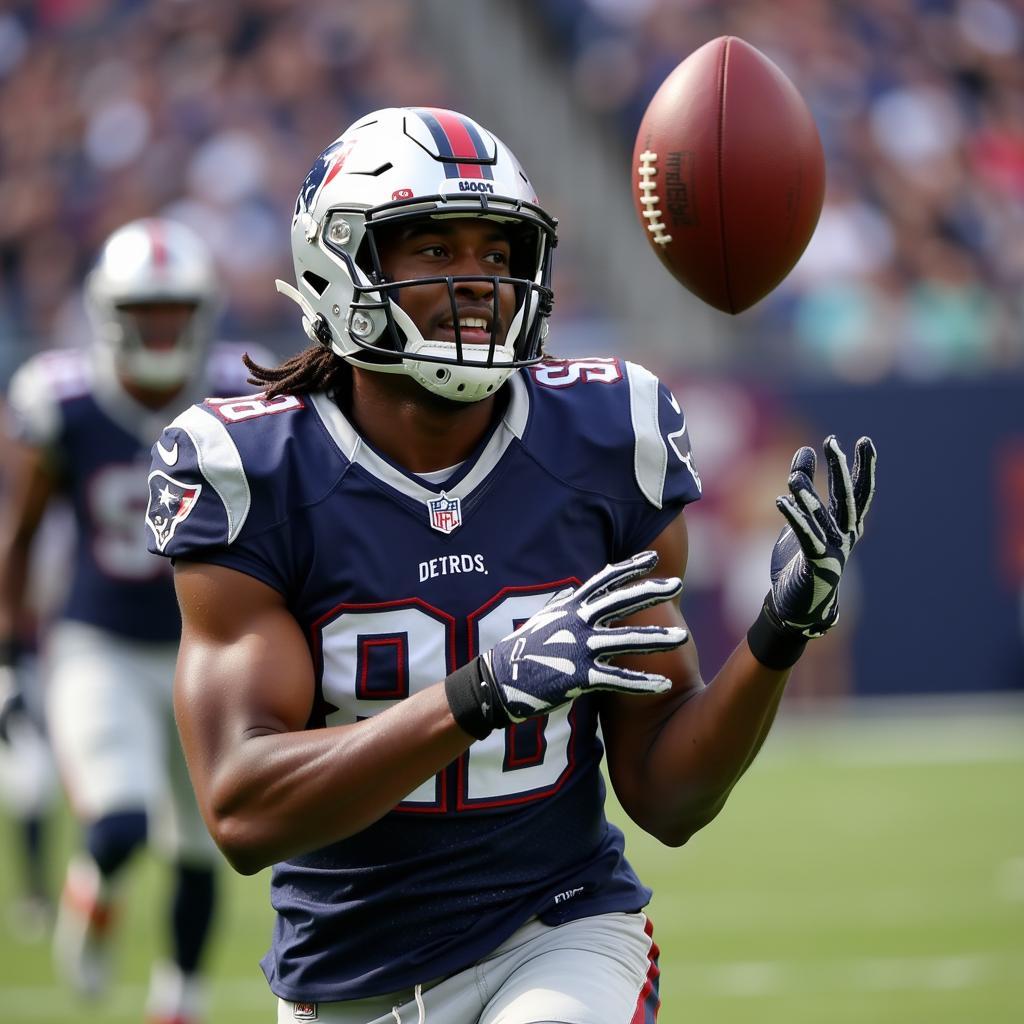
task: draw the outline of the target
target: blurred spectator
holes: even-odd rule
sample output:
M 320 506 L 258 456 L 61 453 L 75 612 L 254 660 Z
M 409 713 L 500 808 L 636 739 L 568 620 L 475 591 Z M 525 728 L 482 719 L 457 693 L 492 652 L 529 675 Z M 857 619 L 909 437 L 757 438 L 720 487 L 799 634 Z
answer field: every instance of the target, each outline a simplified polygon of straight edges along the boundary
M 1024 279 L 1024 12 L 1015 0 L 866 0 L 854 4 L 807 0 L 761 6 L 739 0 L 535 0 L 535 15 L 564 46 L 578 102 L 613 121 L 630 145 L 647 103 L 668 72 L 697 47 L 719 35 L 736 34 L 761 49 L 793 79 L 815 115 L 826 151 L 828 190 L 819 229 L 798 267 L 775 293 L 737 321 L 741 333 L 760 338 L 786 366 L 865 383 L 893 373 L 926 378 L 1024 366 L 1021 324 Z
M 218 252 L 230 299 L 224 326 L 226 336 L 261 341 L 279 349 L 295 336 L 294 316 L 274 292 L 273 278 L 291 276 L 291 261 L 280 225 L 290 217 L 296 189 L 323 142 L 365 110 L 400 102 L 444 103 L 446 78 L 437 64 L 415 51 L 409 0 L 312 0 L 299 6 L 287 0 L 180 0 L 158 3 L 123 0 L 21 0 L 0 13 L 0 201 L 5 211 L 0 228 L 0 382 L 36 347 L 79 341 L 83 323 L 77 285 L 99 243 L 117 226 L 139 216 L 163 212 L 191 223 Z
M 1024 14 L 1018 0 L 864 0 L 856 4 L 803 0 L 767 5 L 732 0 L 534 0 L 534 31 L 550 36 L 577 102 L 618 132 L 626 150 L 650 97 L 670 70 L 693 50 L 717 35 L 737 34 L 760 48 L 791 76 L 815 114 L 826 151 L 829 190 L 818 230 L 802 261 L 777 291 L 733 322 L 739 341 L 722 348 L 722 360 L 751 358 L 747 337 L 756 337 L 764 366 L 867 383 L 895 374 L 922 379 L 1024 367 Z M 74 343 L 82 332 L 77 284 L 93 250 L 115 226 L 140 215 L 167 213 L 197 227 L 219 254 L 230 299 L 224 326 L 226 336 L 262 341 L 284 354 L 294 344 L 294 323 L 270 282 L 292 272 L 280 225 L 290 214 L 296 186 L 322 142 L 364 110 L 391 104 L 451 103 L 444 55 L 425 51 L 416 36 L 413 0 L 222 0 L 214 5 L 195 0 L 13 0 L 0 15 L 0 279 L 0 381 L 39 344 Z M 560 334 L 591 350 L 603 310 L 574 306 L 573 259 L 558 263 Z

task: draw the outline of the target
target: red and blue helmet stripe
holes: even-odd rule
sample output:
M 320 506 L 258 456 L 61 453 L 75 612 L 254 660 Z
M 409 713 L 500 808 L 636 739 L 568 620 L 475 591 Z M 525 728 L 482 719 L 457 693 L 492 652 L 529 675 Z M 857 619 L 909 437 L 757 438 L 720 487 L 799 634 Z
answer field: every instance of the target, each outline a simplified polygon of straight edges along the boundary
M 414 108 L 414 112 L 429 130 L 438 150 L 447 178 L 478 178 L 493 179 L 492 167 L 495 157 L 489 151 L 475 123 L 455 112 L 438 108 Z

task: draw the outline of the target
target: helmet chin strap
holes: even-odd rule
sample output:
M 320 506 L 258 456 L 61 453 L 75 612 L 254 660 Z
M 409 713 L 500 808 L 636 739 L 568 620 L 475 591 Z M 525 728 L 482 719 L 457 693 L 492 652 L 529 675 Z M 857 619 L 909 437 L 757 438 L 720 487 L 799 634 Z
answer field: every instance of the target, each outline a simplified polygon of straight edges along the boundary
M 465 362 L 459 363 L 451 362 L 441 363 L 415 359 L 416 354 L 450 357 L 454 356 L 456 348 L 453 343 L 423 338 L 404 309 L 392 302 L 392 315 L 409 340 L 406 345 L 405 371 L 423 387 L 432 393 L 456 402 L 476 402 L 496 392 L 515 370 L 510 364 L 514 359 L 514 353 L 504 345 L 494 347 L 495 360 L 490 367 L 486 366 L 486 346 L 469 344 L 463 346 Z

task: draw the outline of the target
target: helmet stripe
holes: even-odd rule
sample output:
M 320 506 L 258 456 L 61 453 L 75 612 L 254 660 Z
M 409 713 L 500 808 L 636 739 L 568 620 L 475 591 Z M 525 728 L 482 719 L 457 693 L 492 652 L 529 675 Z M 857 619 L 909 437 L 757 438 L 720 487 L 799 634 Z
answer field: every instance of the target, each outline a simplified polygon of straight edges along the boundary
M 450 178 L 493 178 L 493 172 L 488 164 L 460 162 L 466 160 L 476 161 L 489 159 L 487 149 L 476 128 L 465 118 L 451 111 L 435 108 L 416 108 L 415 112 L 430 131 L 445 166 L 446 176 Z
M 168 252 L 164 242 L 162 226 L 158 220 L 148 219 L 145 223 L 150 242 L 153 261 L 156 269 L 163 269 L 168 261 Z

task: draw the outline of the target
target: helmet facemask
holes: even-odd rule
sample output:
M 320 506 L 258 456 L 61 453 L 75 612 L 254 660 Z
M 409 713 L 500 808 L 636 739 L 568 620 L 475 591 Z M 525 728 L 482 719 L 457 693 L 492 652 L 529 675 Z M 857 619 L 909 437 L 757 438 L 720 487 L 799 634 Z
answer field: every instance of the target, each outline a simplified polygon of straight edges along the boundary
M 116 370 L 132 382 L 143 387 L 159 389 L 177 386 L 193 376 L 206 349 L 209 332 L 209 316 L 198 303 L 167 302 L 111 304 L 102 319 L 103 340 L 111 349 Z M 154 343 L 153 331 L 145 326 L 146 310 L 150 306 L 156 309 L 175 306 L 182 309 L 181 325 L 167 342 L 167 330 L 158 331 L 158 343 Z
M 538 228 L 502 228 L 510 243 L 510 266 L 499 274 L 420 276 L 393 281 L 385 272 L 383 249 L 397 229 L 440 218 L 436 214 L 426 218 L 419 214 L 365 223 L 365 235 L 355 261 L 358 273 L 367 283 L 354 283 L 347 329 L 350 340 L 362 350 L 352 361 L 362 362 L 362 355 L 375 370 L 390 366 L 413 377 L 427 389 L 457 401 L 476 401 L 495 391 L 514 369 L 539 362 L 551 307 L 551 292 L 546 279 L 540 275 L 539 254 L 544 249 Z M 410 294 L 425 288 L 446 290 L 454 340 L 424 337 L 406 309 Z M 486 306 L 486 340 L 467 338 L 461 322 L 470 306 L 478 317 Z M 468 293 L 489 290 L 489 296 L 472 301 Z M 369 327 L 374 341 L 364 341 Z M 383 317 L 383 330 L 374 330 Z

